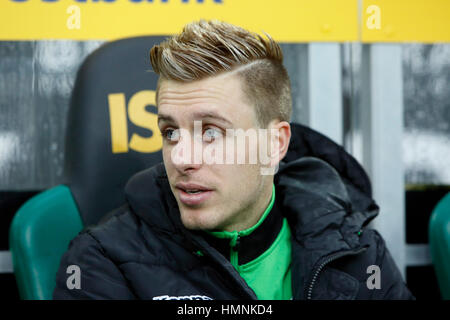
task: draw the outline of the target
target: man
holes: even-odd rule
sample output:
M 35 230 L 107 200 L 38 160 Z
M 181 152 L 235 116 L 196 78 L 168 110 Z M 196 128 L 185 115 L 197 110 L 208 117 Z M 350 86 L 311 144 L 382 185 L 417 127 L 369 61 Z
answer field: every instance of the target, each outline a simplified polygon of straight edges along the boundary
M 282 50 L 270 37 L 263 37 L 226 23 L 201 21 L 187 25 L 181 33 L 152 48 L 150 55 L 153 70 L 160 75 L 157 90 L 158 123 L 163 139 L 163 163 L 139 173 L 130 179 L 125 189 L 127 203 L 97 225 L 88 228 L 75 238 L 61 261 L 54 298 L 60 299 L 413 299 L 379 233 L 364 226 L 378 214 L 378 208 L 370 196 L 370 184 L 363 170 L 351 156 L 327 138 L 303 126 L 289 124 L 292 107 L 289 76 L 282 64 Z M 69 285 L 66 270 L 69 265 L 79 266 L 81 282 L 77 289 Z

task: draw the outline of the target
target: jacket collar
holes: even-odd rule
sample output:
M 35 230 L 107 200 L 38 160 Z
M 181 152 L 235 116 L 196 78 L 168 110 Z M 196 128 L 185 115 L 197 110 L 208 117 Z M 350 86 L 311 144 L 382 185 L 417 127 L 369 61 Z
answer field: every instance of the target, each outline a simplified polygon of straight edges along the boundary
M 279 205 L 277 201 L 275 186 L 273 186 L 273 190 L 272 197 L 268 206 L 257 224 L 250 228 L 239 232 L 203 232 L 202 235 L 210 245 L 220 252 L 224 256 L 230 259 L 231 250 L 238 252 L 238 265 L 245 264 L 255 259 L 266 251 L 270 247 L 277 237 L 281 229 L 283 221 L 283 217 L 279 209 Z

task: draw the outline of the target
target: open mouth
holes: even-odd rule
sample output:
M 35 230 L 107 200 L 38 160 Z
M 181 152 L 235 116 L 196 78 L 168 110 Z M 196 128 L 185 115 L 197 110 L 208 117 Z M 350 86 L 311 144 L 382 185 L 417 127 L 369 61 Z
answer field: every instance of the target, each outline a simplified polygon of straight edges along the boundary
M 193 185 L 185 184 L 177 184 L 176 187 L 178 191 L 179 199 L 182 203 L 189 206 L 198 205 L 206 201 L 212 195 L 213 191 L 202 186 Z
M 200 190 L 182 190 L 189 194 L 198 194 L 205 191 Z

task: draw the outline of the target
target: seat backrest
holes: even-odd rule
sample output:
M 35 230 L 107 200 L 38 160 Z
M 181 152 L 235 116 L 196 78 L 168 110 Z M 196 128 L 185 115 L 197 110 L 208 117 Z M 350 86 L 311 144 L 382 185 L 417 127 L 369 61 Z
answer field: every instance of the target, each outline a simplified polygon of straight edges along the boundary
M 16 214 L 10 227 L 10 246 L 15 274 L 21 297 L 25 299 L 50 299 L 55 285 L 55 278 L 62 254 L 67 250 L 69 243 L 83 227 L 96 223 L 107 213 L 123 204 L 125 200 L 124 187 L 128 179 L 135 173 L 162 161 L 162 139 L 158 129 L 155 102 L 155 94 L 157 75 L 150 71 L 149 53 L 152 46 L 163 41 L 162 37 L 136 37 L 106 43 L 88 56 L 78 71 L 71 98 L 67 122 L 65 149 L 64 185 L 55 187 L 35 196 L 23 205 Z
M 162 161 L 162 139 L 157 126 L 156 109 L 154 99 L 157 80 L 157 75 L 151 71 L 149 53 L 152 46 L 162 41 L 162 37 L 137 37 L 107 43 L 88 56 L 78 72 L 72 96 L 68 117 L 65 148 L 65 184 L 69 186 L 79 210 L 84 225 L 96 224 L 104 214 L 121 205 L 125 201 L 123 189 L 129 177 L 135 173 Z
M 53 290 L 55 286 L 55 277 L 61 257 L 66 250 L 71 239 L 75 237 L 82 228 L 80 216 L 68 187 L 61 185 L 45 191 L 33 197 L 22 206 L 15 215 L 10 228 L 9 239 L 12 255 L 15 275 L 21 299 L 42 300 L 51 299 Z
M 450 299 L 450 192 L 445 197 L 438 202 L 432 213 L 429 224 L 429 244 L 432 261 L 436 274 L 441 292 L 442 298 L 447 300 Z

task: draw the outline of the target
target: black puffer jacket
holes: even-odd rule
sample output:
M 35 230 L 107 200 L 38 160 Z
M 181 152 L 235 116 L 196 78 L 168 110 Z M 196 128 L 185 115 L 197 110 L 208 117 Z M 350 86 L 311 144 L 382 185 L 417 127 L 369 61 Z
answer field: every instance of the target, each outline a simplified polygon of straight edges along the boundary
M 292 138 L 288 153 L 275 177 L 277 207 L 288 220 L 292 233 L 292 287 L 294 299 L 413 299 L 379 233 L 365 226 L 378 214 L 378 207 L 371 198 L 370 183 L 364 171 L 356 161 L 339 146 L 320 134 L 304 126 L 292 125 Z M 208 243 L 200 232 L 191 232 L 182 226 L 176 201 L 170 190 L 163 164 L 159 164 L 132 177 L 125 188 L 128 203 L 111 214 L 98 225 L 84 229 L 71 243 L 61 262 L 54 294 L 54 299 L 162 299 L 166 298 L 195 299 L 256 299 L 255 294 L 226 258 Z M 81 273 L 81 289 L 68 289 L 66 283 L 69 276 L 66 272 L 69 265 L 79 265 Z M 366 269 L 372 265 L 378 266 L 380 270 L 380 288 L 369 289 L 367 283 L 370 275 Z M 204 254 L 198 255 L 200 249 Z

